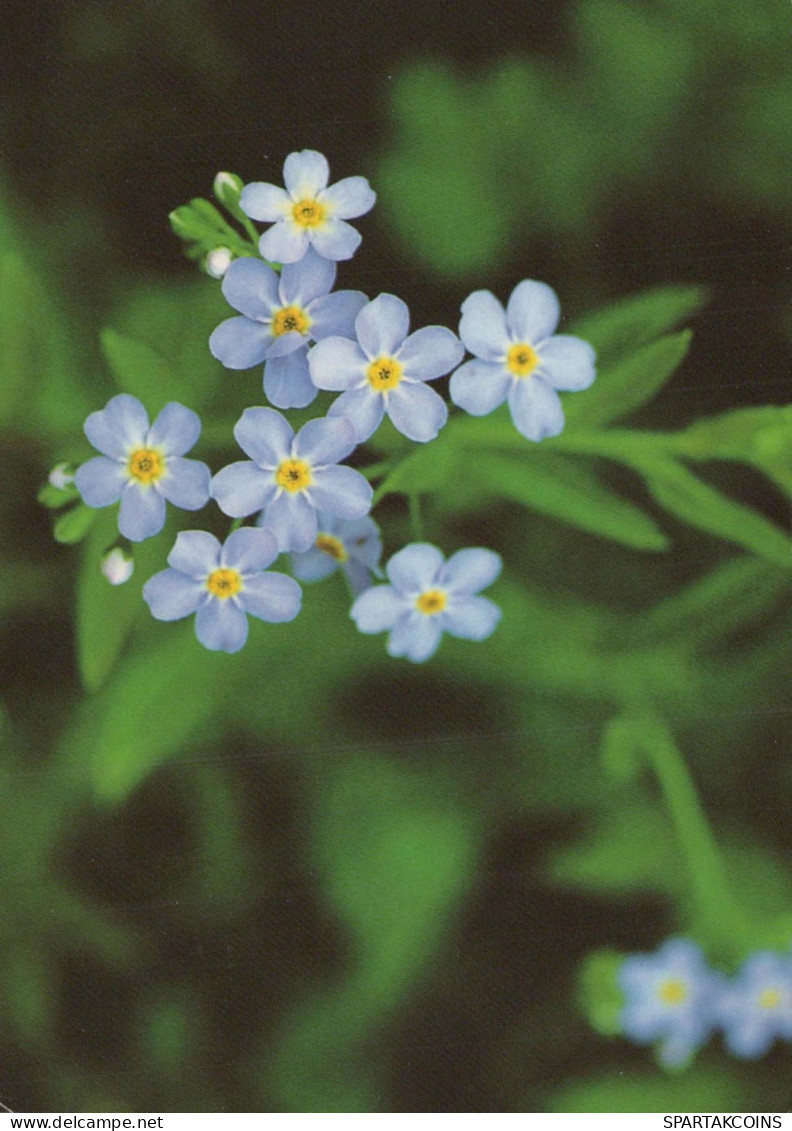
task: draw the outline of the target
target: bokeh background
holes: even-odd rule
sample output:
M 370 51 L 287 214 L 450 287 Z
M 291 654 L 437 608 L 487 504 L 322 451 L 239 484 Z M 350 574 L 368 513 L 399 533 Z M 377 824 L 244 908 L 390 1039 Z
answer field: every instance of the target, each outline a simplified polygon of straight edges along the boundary
M 81 421 L 115 392 L 98 340 L 105 326 L 149 341 L 179 365 L 183 387 L 162 392 L 224 420 L 202 454 L 215 468 L 234 454 L 224 439 L 242 407 L 262 400 L 256 374 L 229 375 L 207 355 L 206 336 L 227 311 L 216 285 L 186 259 L 166 220 L 171 209 L 209 190 L 218 169 L 277 183 L 286 154 L 311 147 L 328 155 L 334 178 L 363 173 L 380 194 L 357 258 L 340 270 L 341 285 L 404 297 L 417 324 L 457 325 L 459 303 L 480 286 L 506 297 L 522 277 L 551 282 L 570 319 L 651 284 L 696 283 L 710 288 L 687 361 L 633 425 L 668 430 L 727 408 L 789 401 L 792 80 L 788 5 L 780 0 L 462 0 L 320 3 L 100 0 L 39 4 L 6 0 L 0 67 L 2 312 L 0 638 L 3 816 L 0 826 L 0 1101 L 17 1111 L 536 1111 L 787 1110 L 789 1047 L 746 1067 L 711 1046 L 686 1074 L 662 1074 L 646 1051 L 594 1030 L 578 997 L 579 968 L 591 951 L 650 949 L 686 924 L 686 889 L 677 846 L 650 781 L 616 782 L 602 767 L 598 748 L 618 689 L 645 655 L 739 886 L 761 913 L 789 913 L 788 576 L 778 565 L 761 566 L 757 607 L 727 634 L 710 633 L 711 603 L 660 649 L 634 636 L 657 605 L 735 557 L 735 547 L 664 515 L 629 473 L 603 466 L 604 481 L 651 512 L 672 541 L 662 554 L 614 544 L 492 495 L 476 509 L 428 499 L 429 536 L 447 548 L 488 544 L 505 556 L 504 628 L 484 647 L 446 641 L 436 660 L 420 669 L 385 658 L 382 639 L 355 636 L 340 578 L 310 591 L 298 622 L 258 633 L 238 658 L 202 654 L 188 626 L 153 625 L 139 605 L 139 582 L 162 565 L 172 531 L 140 555 L 135 579 L 121 595 L 97 577 L 96 557 L 112 537 L 112 516 L 103 515 L 82 547 L 56 544 L 36 493 L 57 458 L 85 458 Z M 789 502 L 757 470 L 721 460 L 701 475 L 786 530 Z M 383 504 L 389 554 L 409 539 L 406 511 L 395 498 Z

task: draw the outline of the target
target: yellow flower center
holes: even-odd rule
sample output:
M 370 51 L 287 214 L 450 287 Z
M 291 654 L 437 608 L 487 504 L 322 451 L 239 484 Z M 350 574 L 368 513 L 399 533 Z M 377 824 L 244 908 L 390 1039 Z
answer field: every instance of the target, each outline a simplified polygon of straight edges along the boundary
M 761 1009 L 770 1010 L 777 1008 L 781 1001 L 781 994 L 774 988 L 767 988 L 761 992 L 758 999 L 758 1003 Z
M 447 601 L 446 594 L 442 590 L 436 589 L 431 589 L 425 591 L 418 596 L 415 603 L 416 609 L 425 615 L 429 616 L 438 614 L 445 608 Z
M 528 343 L 515 343 L 508 351 L 506 357 L 506 367 L 513 375 L 522 378 L 528 377 L 534 372 L 540 360 L 533 348 Z
M 306 333 L 310 324 L 310 319 L 302 308 L 296 306 L 288 306 L 276 311 L 272 319 L 272 334 L 277 337 L 290 332 Z
M 380 356 L 370 363 L 366 371 L 366 375 L 370 385 L 375 391 L 383 392 L 388 391 L 398 386 L 402 378 L 402 367 L 395 359 L 384 356 Z
M 658 995 L 661 1001 L 667 1005 L 680 1005 L 687 999 L 688 993 L 686 985 L 682 980 L 667 980 L 659 986 Z
M 206 587 L 212 595 L 221 599 L 227 599 L 242 590 L 242 579 L 237 571 L 229 568 L 220 568 L 213 571 L 206 579 Z
M 316 547 L 338 562 L 343 564 L 348 558 L 348 554 L 341 540 L 331 534 L 319 533 L 315 543 Z
M 143 484 L 149 484 L 161 477 L 165 470 L 165 463 L 161 455 L 157 450 L 144 448 L 132 452 L 128 459 L 127 468 L 129 475 Z
M 310 465 L 305 461 L 294 458 L 287 458 L 280 463 L 275 473 L 275 482 L 282 488 L 291 493 L 301 491 L 308 487 L 312 481 Z
M 326 207 L 316 199 L 304 198 L 293 205 L 292 210 L 293 219 L 299 226 L 307 228 L 315 228 L 322 224 L 326 215 Z

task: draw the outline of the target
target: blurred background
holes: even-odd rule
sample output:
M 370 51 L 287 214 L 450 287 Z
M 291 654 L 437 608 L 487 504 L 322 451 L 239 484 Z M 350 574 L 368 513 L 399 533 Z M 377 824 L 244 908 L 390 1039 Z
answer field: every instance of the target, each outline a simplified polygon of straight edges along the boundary
M 341 286 L 403 296 L 417 325 L 457 325 L 460 302 L 481 286 L 505 298 L 523 277 L 550 282 L 570 319 L 645 286 L 704 283 L 711 301 L 695 319 L 693 349 L 674 379 L 631 423 L 666 430 L 728 408 L 789 402 L 792 81 L 788 5 L 769 0 L 580 0 L 309 3 L 95 0 L 41 4 L 7 0 L 0 75 L 3 388 L 0 715 L 6 812 L 1 825 L 0 1101 L 16 1111 L 533 1111 L 788 1110 L 789 1047 L 745 1067 L 712 1045 L 686 1074 L 663 1075 L 647 1051 L 592 1029 L 578 998 L 578 968 L 592 950 L 649 950 L 686 923 L 686 892 L 674 839 L 648 781 L 613 784 L 597 753 L 617 688 L 636 664 L 632 635 L 654 607 L 734 557 L 735 548 L 664 516 L 626 472 L 601 469 L 610 485 L 648 508 L 672 540 L 665 554 L 616 545 L 494 497 L 474 510 L 428 500 L 429 536 L 447 549 L 487 544 L 504 554 L 503 626 L 486 646 L 446 640 L 435 661 L 419 668 L 386 659 L 383 639 L 355 636 L 340 577 L 309 591 L 297 622 L 257 632 L 239 657 L 207 656 L 186 626 L 155 625 L 139 603 L 140 583 L 163 564 L 172 528 L 141 554 L 132 584 L 112 592 L 95 570 L 114 523 L 104 511 L 81 548 L 56 544 L 36 494 L 57 459 L 87 457 L 81 422 L 115 392 L 98 340 L 105 326 L 149 341 L 178 366 L 184 386 L 161 392 L 232 424 L 244 406 L 262 400 L 257 374 L 228 374 L 208 356 L 207 335 L 228 312 L 217 286 L 185 258 L 166 216 L 193 196 L 208 196 L 218 169 L 277 184 L 288 152 L 311 147 L 328 155 L 333 179 L 362 173 L 379 193 L 356 260 L 339 268 Z M 792 908 L 786 707 L 790 618 L 783 570 L 765 567 L 762 608 L 706 657 L 697 650 L 706 622 L 643 652 L 741 889 L 766 914 Z M 789 502 L 756 471 L 721 461 L 702 476 L 786 529 Z M 406 513 L 394 499 L 382 504 L 388 555 L 409 539 Z M 216 470 L 234 449 L 210 436 L 201 455 Z

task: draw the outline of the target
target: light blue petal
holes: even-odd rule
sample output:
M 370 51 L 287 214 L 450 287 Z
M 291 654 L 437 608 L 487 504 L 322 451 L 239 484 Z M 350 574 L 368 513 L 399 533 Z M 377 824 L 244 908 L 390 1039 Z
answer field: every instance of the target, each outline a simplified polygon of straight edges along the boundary
M 315 472 L 314 481 L 309 490 L 310 499 L 316 507 L 345 519 L 357 519 L 365 515 L 370 508 L 373 494 L 372 487 L 360 473 L 346 466 L 327 466 Z
M 283 357 L 268 359 L 264 371 L 264 390 L 269 401 L 279 409 L 302 408 L 312 403 L 317 394 L 317 389 L 311 379 L 307 358 L 307 348 L 303 348 Z
M 442 635 L 442 628 L 436 616 L 425 616 L 417 611 L 398 622 L 388 640 L 387 650 L 390 655 L 396 657 L 404 657 L 415 663 L 422 663 L 429 659 L 437 649 Z
M 398 354 L 398 360 L 403 367 L 405 375 L 416 380 L 427 381 L 433 380 L 447 373 L 461 362 L 464 356 L 464 348 L 456 335 L 446 328 L 437 325 L 423 328 L 408 336 Z
M 509 394 L 509 404 L 513 422 L 518 431 L 528 439 L 534 441 L 558 435 L 564 428 L 563 410 L 557 394 L 542 378 L 535 374 L 530 377 L 513 381 Z
M 298 201 L 304 198 L 314 198 L 326 188 L 329 177 L 329 166 L 326 158 L 318 151 L 307 149 L 289 154 L 285 160 L 283 169 L 284 183 L 293 200 Z
M 398 352 L 409 331 L 409 308 L 400 298 L 384 292 L 362 308 L 357 317 L 355 325 L 359 343 L 367 357 L 372 360 L 380 356 L 393 356 Z
M 311 337 L 317 342 L 334 335 L 351 339 L 355 338 L 355 321 L 358 314 L 368 301 L 367 296 L 361 292 L 348 290 L 333 293 L 319 298 L 311 304 L 309 312 L 312 322 L 310 329 Z M 364 356 L 360 350 L 361 362 L 365 362 Z
M 240 197 L 240 207 L 251 219 L 262 222 L 275 222 L 290 213 L 293 203 L 288 194 L 283 188 L 270 183 L 253 182 L 243 187 Z
M 142 594 L 154 618 L 161 621 L 174 621 L 193 614 L 207 595 L 207 591 L 202 583 L 174 569 L 167 569 L 156 574 L 144 584 Z
M 119 500 L 127 482 L 122 465 L 116 460 L 100 455 L 89 460 L 77 469 L 74 476 L 74 483 L 84 502 L 89 506 L 99 508 L 107 506 Z
M 337 271 L 335 263 L 317 254 L 313 248 L 309 246 L 303 258 L 296 263 L 285 265 L 282 271 L 279 291 L 280 299 L 279 305 L 297 305 L 304 308 L 316 300 L 330 292 L 334 284 Z
M 262 509 L 274 495 L 276 488 L 271 473 L 263 471 L 252 461 L 240 461 L 227 466 L 217 473 L 211 481 L 211 495 L 217 502 L 223 513 L 232 517 L 246 517 Z
M 382 548 L 379 528 L 374 520 L 369 516 L 356 520 L 339 522 L 337 528 L 338 532 L 349 555 L 362 563 L 371 570 L 376 570 L 379 564 Z M 323 529 L 321 524 L 322 516 L 319 515 L 319 529 Z
M 492 584 L 501 572 L 502 562 L 500 555 L 487 549 L 471 548 L 461 550 L 451 556 L 443 568 L 438 578 L 438 585 L 456 594 L 474 594 Z
M 223 600 L 215 598 L 198 608 L 195 621 L 195 632 L 200 643 L 209 650 L 235 653 L 243 647 L 247 639 L 248 631 L 247 616 L 231 597 Z
M 342 565 L 342 570 L 353 597 L 357 596 L 369 588 L 372 584 L 372 575 L 370 570 L 360 562 L 350 558 Z
M 539 368 L 537 372 L 555 389 L 563 391 L 578 391 L 588 388 L 593 382 L 596 376 L 595 365 L 596 356 L 593 348 L 588 342 L 570 335 L 557 335 L 542 344 L 539 353 Z
M 308 362 L 313 384 L 318 388 L 332 391 L 345 390 L 365 379 L 367 360 L 357 343 L 342 337 L 332 336 L 320 341 L 309 351 Z
M 502 615 L 499 607 L 486 598 L 478 596 L 468 596 L 452 598 L 439 616 L 443 630 L 457 637 L 475 641 L 483 641 L 494 631 Z
M 336 463 L 350 454 L 356 445 L 355 429 L 349 421 L 341 417 L 331 418 L 325 417 L 312 420 L 305 424 L 295 438 L 293 448 L 295 457 L 308 461 L 314 468 Z
M 333 215 L 345 220 L 355 218 L 365 214 L 373 207 L 376 201 L 376 194 L 371 188 L 367 179 L 361 176 L 353 176 L 342 179 L 326 189 L 322 196 L 322 202 L 331 206 Z
M 405 618 L 409 612 L 409 606 L 402 595 L 389 585 L 377 585 L 367 590 L 356 599 L 351 608 L 350 615 L 361 633 L 372 634 L 391 630 L 401 618 Z
M 279 551 L 276 537 L 271 531 L 255 527 L 242 527 L 229 535 L 222 549 L 220 561 L 222 566 L 236 570 L 243 575 L 254 574 L 268 568 L 277 556 Z
M 324 579 L 339 568 L 340 563 L 322 550 L 315 547 L 301 553 L 292 553 L 291 558 L 292 569 L 296 578 L 302 581 L 312 582 Z
M 277 572 L 267 572 L 256 575 L 245 580 L 243 589 L 239 596 L 240 603 L 246 612 L 258 618 L 271 623 L 281 623 L 290 621 L 298 615 L 301 607 L 301 588 L 294 579 Z
M 273 531 L 277 538 L 281 550 L 305 551 L 313 545 L 317 533 L 315 509 L 302 493 L 291 495 L 284 491 L 267 505 L 262 516 L 261 523 Z
M 444 401 L 433 389 L 422 383 L 410 383 L 403 381 L 389 393 L 387 404 L 387 412 L 394 426 L 407 437 L 418 442 L 427 442 L 435 438 L 447 421 L 448 410 Z
M 123 459 L 134 449 L 143 447 L 149 427 L 148 415 L 140 401 L 128 394 L 119 394 L 111 399 L 103 410 L 90 414 L 84 423 L 84 431 L 90 443 L 103 454 L 112 458 Z
M 491 292 L 484 290 L 473 292 L 461 305 L 462 316 L 460 321 L 459 334 L 468 351 L 485 361 L 499 361 L 504 358 L 510 344 L 505 312 L 502 305 Z
M 182 509 L 193 511 L 205 506 L 210 497 L 210 488 L 211 474 L 207 465 L 200 461 L 174 456 L 167 461 L 167 474 L 156 483 L 156 488 L 172 504 Z
M 367 386 L 361 388 L 349 389 L 335 400 L 328 411 L 328 418 L 342 417 L 349 420 L 355 430 L 357 444 L 361 443 L 370 437 L 380 425 L 385 413 L 385 401 L 383 396 Z
M 387 564 L 386 569 L 387 576 L 396 589 L 411 597 L 415 596 L 434 585 L 437 577 L 444 564 L 444 556 L 438 548 L 428 543 L 412 543 L 393 555 Z
M 285 418 L 273 409 L 258 407 L 253 407 L 245 410 L 234 428 L 234 435 L 240 447 L 248 455 L 262 468 L 273 469 L 284 459 L 290 455 L 293 436 L 293 430 Z
M 140 488 L 136 483 L 129 483 L 121 497 L 118 525 L 120 533 L 131 541 L 137 542 L 158 534 L 164 525 L 166 509 L 164 497 L 153 487 Z
M 281 305 L 279 298 L 279 276 L 269 265 L 255 258 L 247 256 L 233 261 L 224 275 L 221 286 L 223 295 L 231 306 L 242 314 L 255 321 L 270 321 L 274 310 Z
M 506 317 L 513 341 L 527 342 L 535 345 L 550 336 L 556 328 L 560 315 L 560 305 L 555 292 L 546 284 L 532 280 L 523 280 L 513 291 L 507 304 Z
M 219 541 L 209 532 L 191 530 L 179 533 L 167 560 L 172 568 L 196 580 L 205 580 L 209 573 L 219 567 L 221 547 Z
M 475 359 L 465 363 L 451 375 L 449 390 L 452 402 L 474 416 L 482 416 L 491 412 L 506 400 L 511 386 L 511 378 L 504 368 L 502 362 L 492 362 Z
M 200 436 L 201 422 L 197 413 L 177 402 L 168 402 L 158 415 L 150 429 L 146 438 L 146 446 L 161 448 L 167 457 L 182 456 L 194 446 Z
M 240 315 L 225 320 L 211 334 L 209 340 L 209 351 L 227 368 L 237 370 L 246 369 L 259 364 L 265 359 L 268 350 L 274 340 L 269 323 L 265 324 Z
M 334 261 L 351 259 L 363 239 L 357 230 L 343 220 L 330 218 L 320 227 L 309 230 L 309 240 L 318 253 L 322 256 Z
M 262 256 L 266 259 L 284 264 L 294 263 L 304 257 L 309 245 L 309 240 L 307 230 L 294 224 L 290 219 L 278 221 L 259 238 L 259 250 Z
M 304 346 L 308 346 L 309 338 L 308 334 L 302 334 L 296 331 L 291 331 L 275 337 L 267 352 L 267 359 L 283 357 L 287 356 Z

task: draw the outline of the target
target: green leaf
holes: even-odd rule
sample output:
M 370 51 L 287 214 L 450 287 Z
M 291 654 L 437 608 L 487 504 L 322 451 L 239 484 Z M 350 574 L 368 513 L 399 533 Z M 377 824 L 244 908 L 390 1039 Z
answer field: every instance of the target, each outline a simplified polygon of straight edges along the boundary
M 201 253 L 207 253 L 220 246 L 227 247 L 238 255 L 248 255 L 255 251 L 254 246 L 229 224 L 213 204 L 203 198 L 194 198 L 190 203 L 179 207 L 169 214 L 169 221 L 172 229 L 179 238 L 194 244 Z
M 603 364 L 611 365 L 628 357 L 640 347 L 671 331 L 697 313 L 708 301 L 708 291 L 705 287 L 677 285 L 653 289 L 625 298 L 573 322 L 565 331 L 590 341 L 597 351 L 599 361 Z
M 65 488 L 57 487 L 48 482 L 37 494 L 37 501 L 48 508 L 53 510 L 59 509 L 68 503 L 76 501 L 80 496 L 75 487 L 70 485 Z
M 56 541 L 61 543 L 72 544 L 80 542 L 86 535 L 91 527 L 97 515 L 97 510 L 83 504 L 79 504 L 58 517 L 53 528 L 53 535 Z
M 105 357 L 120 390 L 139 398 L 152 414 L 159 410 L 165 399 L 169 399 L 178 381 L 172 365 L 155 350 L 144 342 L 120 334 L 111 328 L 102 331 L 100 340 Z
M 3 378 L 0 384 L 0 420 L 10 419 L 30 394 L 47 362 L 47 323 L 41 312 L 48 307 L 37 281 L 29 271 L 19 255 L 7 250 L 0 255 L 0 348 L 3 360 Z
M 614 364 L 608 364 L 599 372 L 593 385 L 588 389 L 564 398 L 564 410 L 568 429 L 584 428 L 591 431 L 600 428 L 638 408 L 656 394 L 678 368 L 687 353 L 692 335 L 690 331 L 682 331 L 648 343 Z
M 651 519 L 637 508 L 607 491 L 595 476 L 575 462 L 561 455 L 532 451 L 527 457 L 519 458 L 489 454 L 470 464 L 466 473 L 492 495 L 512 500 L 590 532 L 642 550 L 662 550 L 667 548 L 668 540 Z
M 607 1036 L 616 1036 L 620 1031 L 619 1019 L 624 999 L 617 982 L 618 971 L 623 961 L 623 956 L 613 951 L 594 951 L 586 957 L 579 973 L 578 1000 L 580 1008 L 596 1031 Z
M 551 1098 L 546 1110 L 559 1113 L 712 1112 L 727 1112 L 763 1110 L 786 1110 L 768 1101 L 760 1086 L 752 1086 L 751 1082 L 719 1065 L 711 1069 L 692 1068 L 683 1075 L 664 1075 L 655 1071 L 625 1073 L 625 1069 L 579 1079 L 565 1086 Z M 778 1086 L 778 1103 L 782 1102 L 783 1088 Z

